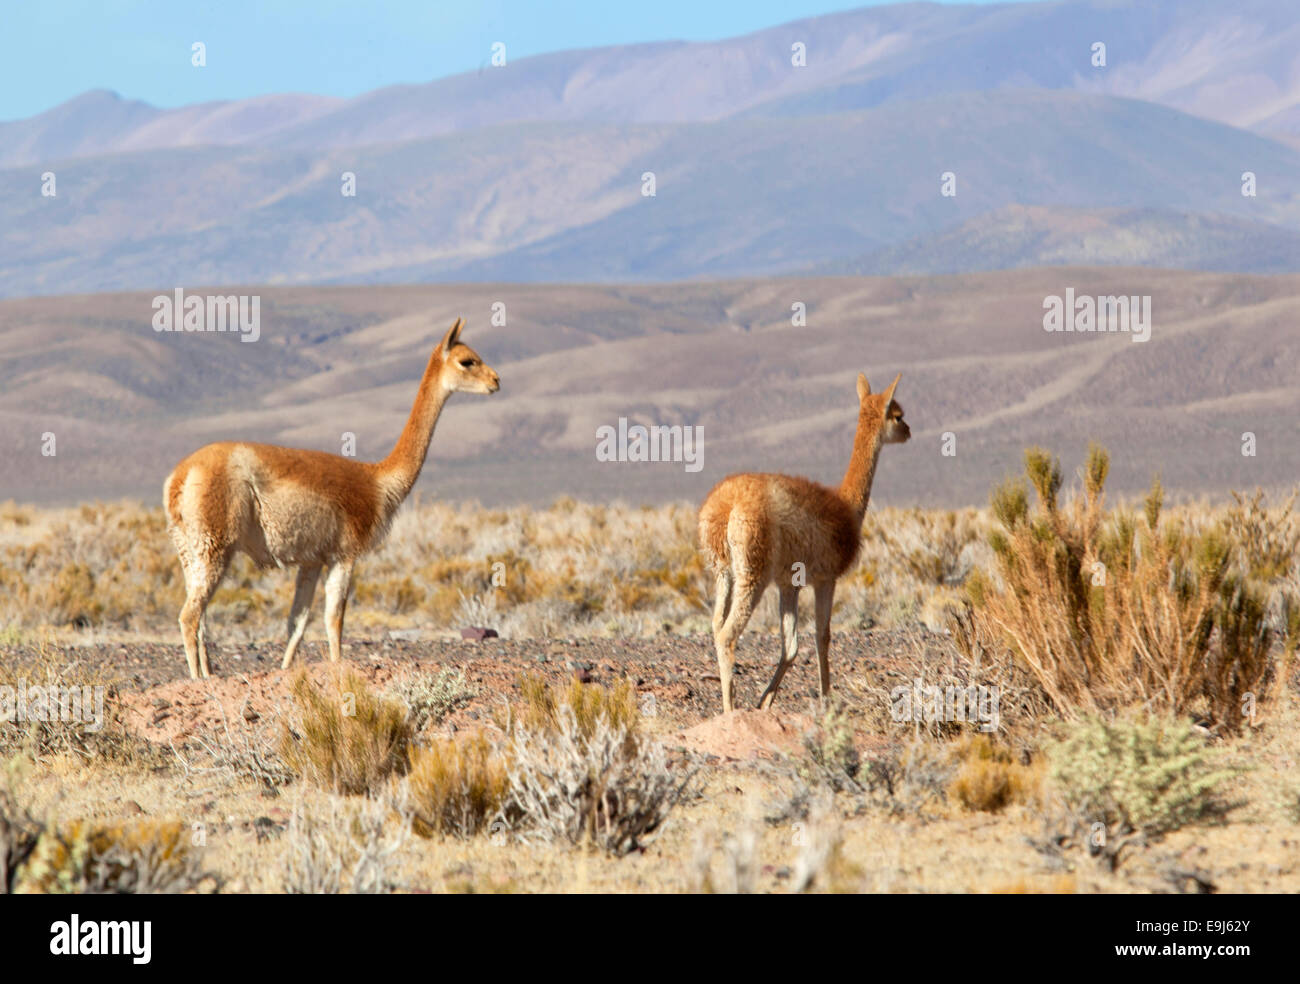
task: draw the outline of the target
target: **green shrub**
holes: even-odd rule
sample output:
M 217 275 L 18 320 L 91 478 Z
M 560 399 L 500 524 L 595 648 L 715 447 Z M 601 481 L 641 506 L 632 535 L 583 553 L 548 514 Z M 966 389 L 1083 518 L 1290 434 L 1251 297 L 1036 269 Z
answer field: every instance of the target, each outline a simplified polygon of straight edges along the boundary
M 1158 836 L 1187 825 L 1217 819 L 1229 809 L 1220 787 L 1237 773 L 1225 766 L 1186 719 L 1160 717 L 1111 720 L 1088 716 L 1069 726 L 1065 739 L 1048 747 L 1052 778 L 1071 813 L 1085 823 L 1101 823 L 1112 838 L 1135 834 Z

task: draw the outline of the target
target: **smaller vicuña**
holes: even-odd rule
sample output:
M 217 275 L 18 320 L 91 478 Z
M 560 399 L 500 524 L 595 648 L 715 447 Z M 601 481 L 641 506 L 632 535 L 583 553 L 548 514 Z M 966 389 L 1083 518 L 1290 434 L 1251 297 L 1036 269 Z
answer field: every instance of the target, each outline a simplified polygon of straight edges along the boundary
M 759 708 L 770 707 L 783 677 L 796 659 L 797 594 L 804 584 L 814 587 L 821 697 L 827 697 L 830 689 L 829 657 L 830 621 L 835 584 L 857 558 L 863 521 L 882 444 L 906 442 L 911 436 L 901 408 L 893 398 L 901 373 L 882 395 L 872 394 L 865 375 L 858 374 L 859 415 L 852 457 L 838 490 L 802 478 L 778 474 L 743 473 L 727 477 L 710 492 L 699 512 L 699 539 L 715 573 L 715 604 L 712 624 L 718 661 L 724 713 L 733 710 L 733 671 L 736 645 L 768 583 L 775 583 L 779 591 L 782 655 L 773 678 L 759 700 Z

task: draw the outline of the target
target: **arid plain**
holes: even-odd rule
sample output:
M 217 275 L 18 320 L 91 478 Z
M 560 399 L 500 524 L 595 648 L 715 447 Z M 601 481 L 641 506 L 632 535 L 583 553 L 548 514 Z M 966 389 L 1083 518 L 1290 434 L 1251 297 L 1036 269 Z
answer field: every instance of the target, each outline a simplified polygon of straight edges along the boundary
M 1300 472 L 1295 379 L 1300 279 L 1154 271 L 1060 269 L 945 277 L 795 279 L 625 287 L 503 286 L 223 289 L 261 295 L 261 338 L 153 332 L 149 293 L 0 301 L 0 437 L 7 449 L 0 497 L 0 686 L 104 686 L 105 730 L 35 720 L 5 726 L 7 849 L 31 848 L 10 886 L 21 890 L 1250 892 L 1300 889 L 1296 565 L 1300 526 L 1286 499 Z M 380 550 L 360 564 L 345 632 L 343 677 L 326 663 L 318 602 L 301 656 L 308 672 L 278 669 L 292 576 L 237 561 L 208 612 L 214 679 L 188 681 L 174 619 L 185 594 L 158 498 L 163 477 L 179 457 L 210 439 L 239 437 L 337 451 L 351 434 L 360 458 L 381 458 L 400 430 L 428 350 L 456 315 L 467 318 L 466 338 L 502 375 L 499 395 L 454 397 L 438 425 L 422 481 Z M 710 580 L 695 542 L 694 508 L 717 478 L 737 468 L 790 471 L 838 482 L 852 442 L 856 372 L 886 384 L 897 372 L 913 440 L 883 450 L 857 565 L 841 582 L 832 621 L 832 703 L 819 706 L 805 609 L 800 657 L 771 712 L 721 716 L 709 620 Z M 1151 340 L 1044 332 L 1043 298 L 1075 293 L 1152 295 Z M 619 421 L 704 427 L 704 465 L 597 462 L 596 428 Z M 898 716 L 899 687 L 999 688 L 999 725 Z M 751 708 L 778 656 L 777 619 L 769 596 L 739 646 L 737 701 Z M 1032 444 L 1061 455 L 1059 473 L 1031 455 Z M 1023 500 L 998 483 L 1027 471 Z M 461 639 L 470 628 L 491 628 L 499 637 Z

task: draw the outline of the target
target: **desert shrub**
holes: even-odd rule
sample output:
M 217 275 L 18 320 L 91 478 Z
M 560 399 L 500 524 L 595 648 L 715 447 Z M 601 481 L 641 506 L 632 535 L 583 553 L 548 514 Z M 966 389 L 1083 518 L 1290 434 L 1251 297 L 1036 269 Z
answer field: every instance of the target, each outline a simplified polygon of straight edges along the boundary
M 408 803 L 414 831 L 424 838 L 436 833 L 447 833 L 462 837 L 472 836 L 500 817 L 505 809 L 509 792 L 508 764 L 502 752 L 492 744 L 483 733 L 467 737 L 435 741 L 427 747 L 417 747 L 412 752 L 410 769 L 407 779 Z
M 323 688 L 315 686 L 305 671 L 300 671 L 291 687 L 297 717 L 283 728 L 279 751 L 292 772 L 324 788 L 353 796 L 376 791 L 389 776 L 406 771 L 412 731 L 404 705 L 376 694 L 354 670 L 332 676 Z
M 691 860 L 691 890 L 698 894 L 754 894 L 760 867 L 757 849 L 758 837 L 754 827 L 744 826 L 734 831 L 698 830 Z
M 566 703 L 557 708 L 553 727 L 537 731 L 518 724 L 511 733 L 509 781 L 511 796 L 527 827 L 545 840 L 591 843 L 614 855 L 623 855 L 639 847 L 640 839 L 658 829 L 683 794 L 693 773 L 682 776 L 669 769 L 662 744 L 632 739 L 626 728 L 614 726 L 605 714 L 597 717 L 588 734 L 584 733 L 574 710 Z
M 9 787 L 11 780 L 9 773 L 12 766 L 6 766 L 5 785 L 0 787 L 0 894 L 11 894 L 16 890 L 20 872 L 36 848 L 45 826 L 18 799 Z
M 980 734 L 955 743 L 954 756 L 960 764 L 948 787 L 948 796 L 968 811 L 998 813 L 1011 804 L 1029 802 L 1041 784 L 1041 773 L 1036 767 L 1024 764 L 1008 749 L 995 746 L 987 735 Z
M 288 894 L 386 894 L 396 890 L 396 861 L 407 840 L 405 823 L 388 823 L 393 810 L 381 800 L 364 799 L 354 806 L 331 800 L 323 812 L 314 815 L 299 807 L 292 815 L 284 839 L 284 851 L 280 863 L 281 890 Z M 405 812 L 399 802 L 398 814 Z
M 826 711 L 814 730 L 803 738 L 809 765 L 804 771 L 810 781 L 824 783 L 835 790 L 850 789 L 857 790 L 862 789 L 856 781 L 860 768 L 860 757 L 854 742 L 854 730 L 850 718 L 842 705 L 832 705 Z
M 188 828 L 180 822 L 147 820 L 103 825 L 79 819 L 59 829 L 46 828 L 20 875 L 19 892 L 31 894 L 176 894 L 219 889 L 218 877 L 202 869 L 201 859 L 190 849 Z
M 1272 512 L 1242 502 L 1223 520 L 1202 528 L 1187 517 L 1163 517 L 1163 491 L 1157 478 L 1147 497 L 1142 521 L 1124 508 L 1108 512 L 1103 503 L 1110 458 L 1102 448 L 1092 444 L 1083 473 L 1083 494 L 1062 506 L 1060 462 L 1036 447 L 1025 452 L 1026 472 L 1037 496 L 1034 510 L 1023 482 L 1009 481 L 994 491 L 990 505 L 1001 527 L 988 536 L 994 559 L 991 575 L 973 574 L 966 584 L 973 611 L 973 631 L 956 635 L 959 645 L 1010 649 L 1033 673 L 1058 711 L 1067 718 L 1112 711 L 1133 704 L 1175 716 L 1200 710 L 1217 730 L 1238 731 L 1248 710 L 1288 662 L 1300 637 L 1300 613 L 1294 595 L 1279 580 L 1287 549 L 1293 558 L 1300 536 L 1288 508 Z M 1257 554 L 1243 530 L 1273 545 Z
M 292 782 L 296 774 L 285 761 L 281 753 L 284 726 L 278 712 L 260 717 L 255 725 L 239 715 L 233 728 L 222 704 L 213 697 L 221 719 L 220 727 L 207 727 L 189 735 L 182 750 L 172 747 L 173 755 L 186 778 L 215 777 L 226 782 L 241 781 L 255 783 L 268 791 Z
M 1236 774 L 1205 742 L 1188 720 L 1168 717 L 1106 719 L 1086 717 L 1068 726 L 1066 738 L 1048 747 L 1052 779 L 1071 814 L 1084 824 L 1102 824 L 1107 838 L 1112 840 L 1134 834 L 1156 837 L 1186 825 L 1216 819 L 1230 808 L 1222 795 L 1222 785 Z
M 935 809 L 946 802 L 948 788 L 956 769 L 951 757 L 938 743 L 915 738 L 907 742 L 892 742 L 882 750 L 868 758 L 857 779 L 867 792 L 869 804 L 896 816 L 913 816 L 925 819 L 932 817 Z
M 128 731 L 116 705 L 116 683 L 104 670 L 86 666 L 68 651 L 53 646 L 43 633 L 33 652 L 23 654 L 23 658 L 0 664 L 0 687 L 6 688 L 0 698 L 0 755 L 23 754 L 33 759 L 70 754 L 87 761 L 106 760 L 122 763 L 154 762 L 160 757 L 158 751 Z M 18 703 L 25 700 L 23 720 L 18 720 Z
M 840 823 L 824 805 L 818 805 L 811 811 L 794 867 L 791 887 L 793 892 L 804 893 L 817 892 L 831 894 L 848 894 L 860 892 L 864 874 L 861 868 L 845 857 L 843 850 L 843 833 Z
M 406 708 L 412 731 L 417 734 L 423 732 L 428 726 L 437 724 L 458 708 L 470 702 L 476 694 L 475 690 L 467 684 L 464 673 L 458 670 L 444 669 L 434 676 L 426 674 L 413 674 L 394 683 L 387 691 L 388 695 L 401 702 Z

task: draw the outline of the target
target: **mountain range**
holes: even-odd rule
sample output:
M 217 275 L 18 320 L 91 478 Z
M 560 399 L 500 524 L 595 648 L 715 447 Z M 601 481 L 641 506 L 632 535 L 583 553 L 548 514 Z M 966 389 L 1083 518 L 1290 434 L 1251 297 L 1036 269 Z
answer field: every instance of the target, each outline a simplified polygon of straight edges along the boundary
M 637 282 L 795 274 L 924 274 L 1067 264 L 1106 264 L 1262 273 L 1300 270 L 1300 18 L 1291 0 L 1068 0 L 1064 2 L 978 5 L 899 4 L 820 16 L 717 42 L 667 42 L 553 53 L 428 82 L 388 87 L 348 99 L 292 93 L 164 110 L 97 90 L 29 119 L 0 123 L 0 297 L 175 287 L 199 284 L 367 284 L 440 281 Z M 356 196 L 342 195 L 345 172 L 355 176 Z M 41 195 L 46 172 L 54 174 L 56 195 Z

